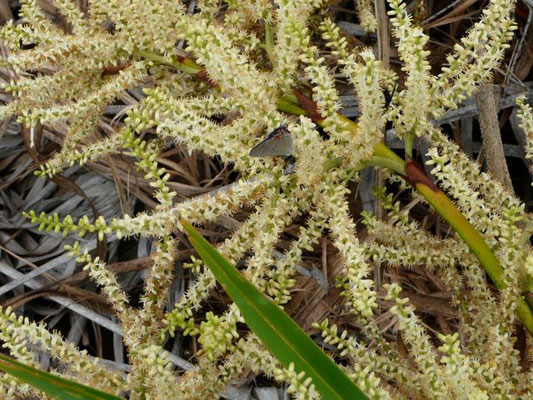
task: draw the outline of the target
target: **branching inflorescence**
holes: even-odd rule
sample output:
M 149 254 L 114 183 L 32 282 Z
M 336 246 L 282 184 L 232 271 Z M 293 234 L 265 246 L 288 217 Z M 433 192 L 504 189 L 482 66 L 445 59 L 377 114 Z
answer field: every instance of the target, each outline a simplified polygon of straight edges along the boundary
M 139 309 L 129 305 L 127 294 L 103 260 L 74 245 L 67 248 L 100 287 L 119 320 L 132 369 L 128 375 L 102 378 L 93 361 L 58 337 L 8 311 L 0 320 L 0 337 L 12 354 L 24 362 L 32 359 L 20 343 L 41 347 L 65 364 L 65 374 L 113 393 L 129 390 L 131 399 L 214 398 L 246 368 L 286 383 L 297 398 L 319 397 L 303 376 L 290 369 L 283 369 L 252 333 L 242 337 L 235 325 L 244 320 L 234 304 L 218 315 L 200 313 L 217 282 L 201 261 L 194 259 L 188 266 L 197 278 L 175 305 L 165 304 L 173 277 L 180 217 L 199 225 L 227 216 L 246 205 L 256 209 L 218 248 L 222 254 L 236 264 L 249 252 L 243 275 L 280 305 L 289 302 L 302 255 L 327 234 L 338 251 L 344 266 L 337 279 L 349 312 L 367 338 L 357 339 L 322 320 L 315 325 L 327 342 L 336 345 L 350 375 L 370 398 L 441 398 L 451 393 L 457 398 L 514 398 L 531 396 L 531 373 L 522 372 L 512 338 L 520 274 L 533 270 L 529 245 L 523 240 L 524 206 L 488 175 L 484 173 L 434 126 L 432 120 L 470 96 L 478 85 L 486 81 L 501 60 L 514 28 L 511 16 L 514 1 L 491 0 L 481 18 L 455 48 L 439 76 L 430 75 L 426 33 L 414 25 L 403 1 L 390 0 L 390 15 L 405 81 L 386 111 L 383 90 L 397 75 L 384 69 L 370 50 L 351 50 L 334 22 L 322 15 L 327 2 L 316 0 L 230 1 L 222 14 L 218 2 L 198 1 L 198 12 L 189 16 L 181 2 L 164 0 L 145 1 L 93 0 L 84 14 L 69 0 L 53 1 L 72 27 L 67 33 L 50 21 L 34 0 L 23 0 L 21 12 L 24 24 L 8 23 L 1 31 L 13 80 L 2 85 L 13 100 L 0 108 L 2 118 L 15 116 L 26 126 L 68 124 L 62 150 L 41 166 L 39 174 L 50 178 L 72 165 L 96 161 L 118 151 L 128 151 L 153 188 L 158 205 L 152 212 L 112 220 L 64 217 L 28 212 L 27 217 L 42 229 L 81 235 L 152 236 L 157 242 Z M 388 119 L 405 142 L 410 156 L 414 136 L 427 139 L 433 175 L 494 252 L 503 267 L 506 287 L 497 297 L 491 292 L 479 262 L 458 237 L 432 238 L 382 192 L 381 197 L 389 216 L 387 222 L 367 214 L 363 220 L 374 240 L 360 243 L 347 200 L 348 183 L 372 157 Z M 371 268 L 376 261 L 404 267 L 425 264 L 451 291 L 466 336 L 441 335 L 438 349 L 396 283 L 387 288 L 398 330 L 415 362 L 411 365 L 380 332 L 373 318 L 380 303 Z M 170 177 L 155 159 L 169 142 L 216 157 L 242 174 L 230 188 L 179 202 L 167 185 Z M 320 16 L 319 32 L 358 96 L 360 113 L 357 126 L 339 116 L 340 102 L 333 76 L 313 39 L 309 24 L 310 16 Z M 285 175 L 279 159 L 251 159 L 247 153 L 264 132 L 287 123 L 295 142 L 296 173 Z M 104 109 L 125 90 L 135 87 L 144 88 L 144 98 L 128 111 L 114 134 L 97 141 L 93 137 Z M 203 350 L 196 355 L 196 368 L 181 374 L 176 373 L 162 351 L 165 335 L 197 335 Z M 315 115 L 295 117 L 282 112 L 278 101 L 298 85 L 298 79 L 311 84 Z M 281 259 L 272 254 L 283 231 L 301 215 L 306 221 Z M 356 2 L 368 31 L 377 28 L 371 1 Z M 528 155 L 533 155 L 531 109 L 521 100 L 523 126 L 529 137 Z M 215 123 L 213 115 L 237 115 L 226 125 Z M 182 39 L 195 64 L 174 46 Z M 262 20 L 267 31 L 265 45 L 261 47 L 263 32 L 256 30 Z M 6 393 L 13 394 L 5 375 L 0 381 Z M 322 125 L 329 138 L 320 137 L 316 124 Z M 20 394 L 31 390 L 20 385 Z

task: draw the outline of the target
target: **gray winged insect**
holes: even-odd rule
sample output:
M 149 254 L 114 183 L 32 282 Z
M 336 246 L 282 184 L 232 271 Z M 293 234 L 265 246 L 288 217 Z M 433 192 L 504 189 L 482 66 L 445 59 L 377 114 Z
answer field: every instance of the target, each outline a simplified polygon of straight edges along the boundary
M 271 131 L 265 139 L 250 150 L 249 155 L 251 157 L 285 156 L 292 156 L 294 152 L 294 148 L 292 136 L 286 125 L 283 125 Z

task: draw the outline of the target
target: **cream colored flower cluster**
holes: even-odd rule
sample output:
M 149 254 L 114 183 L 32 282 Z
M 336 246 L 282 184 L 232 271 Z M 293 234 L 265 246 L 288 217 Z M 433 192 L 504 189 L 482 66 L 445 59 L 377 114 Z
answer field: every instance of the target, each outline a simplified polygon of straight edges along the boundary
M 388 13 L 392 16 L 391 21 L 394 35 L 398 40 L 398 54 L 403 63 L 402 70 L 406 73 L 405 88 L 395 97 L 398 104 L 395 127 L 397 135 L 406 137 L 407 149 L 410 153 L 410 143 L 407 137 L 420 136 L 426 131 L 429 124 L 428 118 L 430 105 L 430 88 L 433 83 L 434 79 L 429 73 L 431 67 L 427 59 L 429 51 L 425 50 L 429 38 L 420 27 L 413 26 L 410 16 L 406 10 L 406 4 L 400 1 L 391 1 L 392 10 Z
M 476 86 L 490 78 L 493 70 L 497 67 L 509 45 L 508 43 L 516 28 L 511 13 L 515 5 L 515 1 L 505 1 L 494 1 L 483 11 L 481 19 L 475 23 L 466 36 L 461 39 L 461 43 L 454 46 L 454 52 L 447 56 L 447 66 L 442 69 L 442 73 L 438 77 L 432 90 L 434 99 L 438 106 L 431 109 L 432 115 L 436 118 L 449 108 L 456 108 L 459 103 L 471 96 Z
M 73 373 L 78 374 L 79 381 L 99 389 L 118 394 L 127 389 L 126 383 L 120 373 L 107 368 L 96 358 L 90 357 L 86 350 L 80 351 L 71 343 L 61 338 L 59 334 L 48 331 L 43 323 L 37 324 L 22 316 L 18 316 L 8 308 L 0 312 L 0 338 L 11 354 L 21 361 L 36 366 L 35 354 L 31 349 L 42 351 L 48 351 L 53 359 L 57 360 L 62 366 L 68 367 Z M 56 371 L 54 372 L 65 376 L 71 375 Z M 7 375 L 1 376 L 5 383 Z M 19 384 L 13 386 L 18 390 Z M 3 388 L 9 389 L 9 385 Z
M 357 54 L 348 52 L 346 39 L 340 35 L 340 29 L 327 17 L 321 25 L 322 36 L 327 42 L 327 46 L 332 49 L 332 54 L 337 55 L 343 71 L 354 88 L 359 99 L 366 99 L 359 104 L 360 114 L 358 121 L 358 127 L 361 133 L 356 135 L 352 133 L 342 138 L 342 124 L 337 120 L 341 126 L 337 135 L 340 146 L 335 150 L 356 165 L 363 159 L 368 158 L 372 153 L 374 147 L 383 137 L 382 133 L 386 122 L 384 106 L 385 101 L 383 92 L 380 87 L 381 73 L 379 61 L 375 60 L 373 53 L 370 49 L 362 51 L 360 55 L 362 62 L 357 62 Z
M 491 0 L 483 15 L 449 57 L 440 76 L 430 75 L 426 34 L 411 21 L 405 2 L 390 0 L 392 22 L 405 81 L 386 111 L 384 91 L 401 78 L 384 69 L 371 50 L 353 51 L 334 22 L 324 16 L 327 2 L 317 0 L 239 1 L 197 1 L 197 11 L 189 16 L 181 2 L 166 0 L 91 0 L 88 14 L 81 11 L 68 0 L 55 0 L 55 5 L 71 26 L 67 33 L 50 21 L 33 0 L 21 1 L 23 24 L 8 23 L 0 32 L 9 54 L 5 61 L 11 68 L 13 80 L 2 85 L 13 100 L 0 108 L 3 118 L 15 115 L 32 129 L 41 123 L 64 134 L 63 148 L 40 168 L 41 177 L 58 175 L 70 165 L 92 163 L 120 151 L 130 156 L 153 191 L 157 205 L 152 211 L 110 220 L 29 213 L 25 215 L 42 229 L 68 237 L 92 235 L 102 241 L 106 235 L 152 237 L 155 245 L 138 308 L 132 306 L 115 273 L 76 242 L 66 249 L 84 266 L 112 306 L 120 324 L 132 371 L 124 378 L 117 373 L 103 377 L 94 360 L 53 333 L 8 311 L 0 315 L 0 338 L 15 358 L 33 363 L 32 348 L 48 351 L 65 366 L 65 375 L 114 393 L 128 390 L 131 399 L 216 398 L 246 370 L 289 384 L 295 398 L 318 398 L 312 382 L 300 371 L 282 367 L 252 334 L 236 329 L 244 320 L 234 303 L 223 311 L 202 313 L 218 283 L 202 261 L 192 257 L 185 267 L 195 280 L 175 304 L 167 304 L 179 249 L 180 216 L 195 224 L 211 223 L 246 206 L 252 213 L 217 249 L 235 265 L 244 260 L 243 275 L 279 305 L 289 304 L 304 255 L 326 234 L 337 250 L 343 267 L 336 278 L 344 299 L 343 310 L 360 329 L 360 338 L 320 320 L 314 326 L 328 344 L 336 346 L 346 372 L 370 398 L 441 398 L 450 392 L 457 398 L 519 398 L 533 395 L 527 383 L 532 373 L 523 373 L 513 343 L 515 295 L 521 271 L 532 272 L 529 244 L 523 240 L 527 218 L 523 205 L 467 157 L 429 121 L 471 95 L 476 85 L 486 81 L 502 57 L 514 27 L 511 17 L 512 0 Z M 495 298 L 477 260 L 458 237 L 438 238 L 423 230 L 383 189 L 377 193 L 387 214 L 385 221 L 366 213 L 361 216 L 372 238 L 361 243 L 348 201 L 350 181 L 372 156 L 388 120 L 408 144 L 415 135 L 426 137 L 434 176 L 488 243 L 504 267 L 509 288 Z M 451 294 L 464 335 L 438 336 L 443 344 L 438 350 L 398 284 L 389 285 L 387 300 L 394 304 L 387 314 L 408 348 L 406 356 L 373 319 L 383 297 L 371 276 L 376 262 L 407 268 L 423 265 L 439 277 Z M 170 144 L 216 157 L 240 173 L 241 179 L 225 188 L 180 201 L 170 187 L 171 176 L 157 161 L 159 154 Z M 294 138 L 296 173 L 285 174 L 283 161 L 276 157 L 250 158 L 248 152 L 265 134 L 285 123 Z M 175 370 L 162 348 L 166 338 L 177 334 L 195 336 L 202 350 L 195 354 L 195 367 L 185 372 Z M 323 52 L 329 50 L 358 97 L 360 114 L 356 128 L 338 114 L 341 107 L 330 60 Z M 279 101 L 283 96 L 293 99 L 293 88 L 309 85 L 318 115 L 294 117 L 280 113 Z M 100 120 L 106 106 L 117 100 L 130 100 L 125 89 L 142 88 L 143 98 L 124 109 L 125 119 L 111 126 Z M 362 24 L 370 31 L 377 27 L 371 1 L 357 1 Z M 280 238 L 293 223 L 302 225 L 284 253 L 277 251 Z M 185 54 L 175 46 L 181 40 L 200 68 L 182 61 Z M 523 126 L 530 133 L 531 111 L 521 102 Z M 13 397 L 8 376 L 0 376 L 3 391 Z M 214 121 L 219 115 L 233 116 L 225 125 Z M 313 42 L 320 33 L 327 49 Z M 16 384 L 17 393 L 28 393 L 29 388 Z M 107 132 L 97 141 L 94 132 Z M 330 136 L 320 135 L 317 124 Z
M 517 99 L 517 105 L 519 106 L 519 110 L 518 115 L 520 119 L 521 123 L 520 125 L 524 132 L 526 136 L 526 149 L 525 147 L 526 154 L 526 158 L 533 160 L 533 112 L 531 106 L 525 102 L 525 97 L 522 96 Z
M 375 14 L 374 6 L 374 2 L 370 0 L 358 0 L 355 2 L 359 17 L 361 26 L 368 32 L 375 32 L 377 29 L 377 22 Z

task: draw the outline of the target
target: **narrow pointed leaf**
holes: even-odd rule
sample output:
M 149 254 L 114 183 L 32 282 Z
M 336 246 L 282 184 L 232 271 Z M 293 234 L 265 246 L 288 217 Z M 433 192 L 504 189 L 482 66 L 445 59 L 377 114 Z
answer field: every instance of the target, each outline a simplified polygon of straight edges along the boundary
M 292 362 L 297 373 L 305 371 L 306 377 L 311 377 L 316 389 L 321 393 L 323 399 L 368 399 L 364 394 L 350 379 L 308 336 L 282 309 L 271 301 L 242 276 L 238 270 L 229 262 L 213 247 L 186 221 L 180 220 L 181 224 L 189 236 L 189 240 L 212 272 L 217 280 L 239 308 L 247 324 L 269 350 L 280 362 L 287 369 Z
M 0 369 L 15 377 L 20 381 L 24 382 L 57 399 L 62 400 L 121 400 L 121 398 L 63 378 L 41 370 L 37 369 L 14 360 L 0 353 Z

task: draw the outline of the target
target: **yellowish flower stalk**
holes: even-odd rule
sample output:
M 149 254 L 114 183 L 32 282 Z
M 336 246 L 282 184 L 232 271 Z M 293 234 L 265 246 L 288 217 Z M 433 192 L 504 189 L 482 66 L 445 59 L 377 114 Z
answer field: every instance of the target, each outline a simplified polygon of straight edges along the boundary
M 520 95 L 516 102 L 519 107 L 518 116 L 520 120 L 520 126 L 524 132 L 526 136 L 526 146 L 525 150 L 527 159 L 533 160 L 533 112 L 531 106 L 525 102 L 525 97 Z
M 455 51 L 447 56 L 447 66 L 443 68 L 436 81 L 436 85 L 432 91 L 436 101 L 440 106 L 432 110 L 433 118 L 437 118 L 448 108 L 456 108 L 460 102 L 472 95 L 477 85 L 486 81 L 490 78 L 491 72 L 500 62 L 516 27 L 512 18 L 511 13 L 515 5 L 514 1 L 499 0 L 490 2 L 489 6 L 483 10 L 482 17 L 462 39 L 460 44 L 456 44 L 454 48 Z
M 385 355 L 379 354 L 376 350 L 369 347 L 349 335 L 347 331 L 338 332 L 338 327 L 335 325 L 330 325 L 328 320 L 326 319 L 319 324 L 315 324 L 315 328 L 320 329 L 324 342 L 336 346 L 339 351 L 341 356 L 349 356 L 353 361 L 353 366 L 363 366 L 370 367 L 370 370 L 378 373 L 388 380 L 394 380 L 398 382 L 399 390 L 404 393 L 414 393 L 420 390 L 420 382 L 421 376 L 403 365 L 396 363 L 392 363 L 390 358 Z M 394 394 L 392 393 L 381 393 L 383 389 L 373 381 L 373 390 L 380 393 L 379 398 Z
M 291 242 L 289 250 L 283 255 L 283 259 L 277 260 L 275 269 L 267 271 L 267 278 L 261 284 L 265 287 L 265 291 L 277 304 L 285 304 L 292 298 L 290 290 L 296 282 L 293 277 L 296 273 L 295 267 L 300 264 L 304 250 L 311 250 L 321 236 L 323 230 L 326 222 L 321 213 L 316 210 L 309 210 L 310 216 L 306 222 L 306 226 L 301 228 L 298 234 L 298 239 Z
M 96 358 L 89 357 L 86 350 L 81 351 L 75 348 L 73 344 L 61 338 L 59 334 L 48 331 L 44 325 L 31 322 L 26 318 L 17 315 L 8 308 L 0 313 L 1 338 L 18 360 L 36 366 L 35 356 L 27 347 L 27 343 L 34 345 L 37 349 L 50 352 L 51 357 L 55 358 L 68 369 L 70 373 L 78 374 L 82 383 L 93 386 L 99 389 L 118 394 L 127 388 L 121 375 L 102 366 Z
M 322 183 L 321 194 L 318 207 L 324 214 L 329 216 L 329 225 L 333 242 L 344 261 L 346 267 L 343 279 L 343 294 L 347 297 L 348 305 L 354 314 L 359 315 L 363 323 L 372 317 L 377 304 L 376 294 L 373 280 L 369 279 L 370 267 L 365 261 L 363 249 L 354 233 L 355 225 L 350 217 L 345 196 L 348 190 L 340 186 L 332 180 Z
M 427 397 L 434 396 L 440 397 L 446 395 L 446 384 L 444 381 L 443 371 L 439 368 L 436 358 L 436 352 L 421 324 L 412 307 L 407 305 L 408 299 L 398 297 L 401 289 L 397 284 L 386 285 L 388 294 L 387 298 L 395 301 L 396 305 L 391 308 L 391 312 L 397 316 L 399 321 L 399 329 L 403 333 L 405 340 L 414 356 L 414 361 L 420 371 L 424 376 L 425 389 Z
M 168 293 L 174 277 L 174 259 L 177 252 L 177 242 L 168 234 L 155 244 L 156 249 L 152 256 L 152 266 L 145 282 L 144 292 L 141 298 L 142 307 L 140 311 L 137 315 L 137 325 L 140 333 L 148 343 L 152 343 L 155 345 L 161 345 L 160 340 L 160 336 L 161 322 L 164 317 L 164 309 L 167 303 Z
M 438 239 L 419 229 L 407 229 L 403 227 L 390 225 L 373 217 L 365 217 L 364 222 L 368 229 L 369 233 L 379 239 L 379 243 L 365 244 L 365 254 L 375 262 L 385 262 L 391 265 L 404 266 L 404 267 L 424 265 L 429 269 L 442 268 L 450 268 L 457 262 L 462 262 L 472 258 L 466 245 L 453 239 Z
M 454 380 L 456 384 L 455 395 L 460 398 L 469 398 L 479 400 L 489 399 L 488 394 L 484 391 L 478 388 L 472 378 L 474 374 L 468 357 L 460 353 L 460 344 L 458 334 L 456 333 L 453 335 L 439 335 L 439 339 L 444 343 L 438 350 L 446 355 L 442 357 L 440 361 L 444 366 L 444 372 L 449 382 Z
M 279 0 L 275 2 L 279 8 L 277 15 L 277 23 L 275 29 L 277 42 L 272 51 L 273 74 L 279 83 L 280 94 L 284 95 L 288 94 L 292 94 L 293 84 L 296 74 L 298 66 L 298 60 L 295 56 L 295 50 L 299 55 L 301 48 L 301 38 L 306 36 L 308 32 L 306 23 L 312 12 L 315 5 L 310 1 L 288 0 Z
M 403 136 L 406 144 L 406 152 L 410 157 L 412 152 L 412 141 L 415 136 L 421 136 L 430 125 L 428 118 L 430 106 L 430 88 L 434 82 L 434 78 L 429 73 L 431 67 L 426 59 L 430 52 L 424 49 L 429 39 L 421 28 L 412 25 L 411 18 L 405 9 L 406 5 L 399 0 L 394 0 L 389 2 L 392 9 L 389 13 L 392 17 L 391 21 L 393 28 L 392 32 L 398 40 L 398 54 L 403 63 L 402 69 L 407 75 L 405 82 L 405 88 L 396 97 L 396 104 L 395 126 L 397 135 Z

